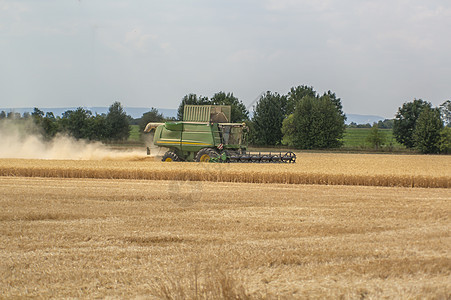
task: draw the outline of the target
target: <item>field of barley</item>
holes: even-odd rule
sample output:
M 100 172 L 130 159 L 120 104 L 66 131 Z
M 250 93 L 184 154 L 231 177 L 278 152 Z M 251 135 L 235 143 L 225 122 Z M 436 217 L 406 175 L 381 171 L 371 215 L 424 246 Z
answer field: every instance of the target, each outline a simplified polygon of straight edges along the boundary
M 164 163 L 146 158 L 87 160 L 0 159 L 0 298 L 92 298 L 96 297 L 168 299 L 278 299 L 307 298 L 381 299 L 449 299 L 451 295 L 451 222 L 451 160 L 448 156 L 373 155 L 300 153 L 295 165 Z

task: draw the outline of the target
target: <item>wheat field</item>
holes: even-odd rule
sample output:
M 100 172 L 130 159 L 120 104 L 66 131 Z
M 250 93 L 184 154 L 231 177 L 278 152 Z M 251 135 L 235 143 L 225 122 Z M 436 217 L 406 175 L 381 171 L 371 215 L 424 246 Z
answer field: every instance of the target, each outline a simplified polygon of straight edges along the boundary
M 104 160 L 100 161 L 36 160 L 0 159 L 0 298 L 123 298 L 168 299 L 288 299 L 299 298 L 382 299 L 451 299 L 451 237 L 450 233 L 451 197 L 450 189 L 444 188 L 450 181 L 449 158 L 445 156 L 422 156 L 303 154 L 304 161 L 294 165 L 236 165 L 179 163 L 170 164 L 147 160 L 131 161 Z M 311 175 L 312 184 L 296 184 L 286 179 L 298 174 Z M 348 174 L 343 185 L 327 176 Z M 427 186 L 436 188 L 414 188 L 410 186 Z M 394 179 L 404 178 L 405 184 Z
M 297 164 L 222 164 L 188 163 L 184 162 L 174 163 L 162 163 L 151 158 L 141 157 L 124 160 L 53 160 L 19 159 L 0 159 L 0 176 L 52 177 L 71 178 L 128 179 L 167 180 L 198 181 L 231 182 L 308 184 L 347 185 L 447 188 L 451 188 L 451 156 L 390 155 L 300 153 L 297 157 Z

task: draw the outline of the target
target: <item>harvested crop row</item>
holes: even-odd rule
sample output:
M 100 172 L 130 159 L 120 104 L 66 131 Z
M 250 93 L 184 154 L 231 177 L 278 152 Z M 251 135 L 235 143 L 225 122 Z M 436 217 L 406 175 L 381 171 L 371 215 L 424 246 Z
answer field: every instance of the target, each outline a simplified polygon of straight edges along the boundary
M 307 184 L 342 185 L 385 186 L 436 188 L 451 188 L 451 157 L 445 156 L 427 156 L 363 155 L 335 154 L 302 154 L 298 159 L 298 163 L 293 165 L 279 164 L 218 164 L 184 163 L 165 163 L 149 161 L 71 161 L 4 159 L 0 159 L 0 176 L 79 178 L 120 179 L 165 180 L 200 181 L 229 182 Z

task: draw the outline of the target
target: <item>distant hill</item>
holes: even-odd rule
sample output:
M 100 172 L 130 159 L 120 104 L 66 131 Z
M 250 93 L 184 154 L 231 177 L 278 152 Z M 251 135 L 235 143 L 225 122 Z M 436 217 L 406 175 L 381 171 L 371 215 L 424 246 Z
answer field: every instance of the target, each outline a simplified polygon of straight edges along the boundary
M 380 120 L 384 120 L 385 118 L 380 116 L 372 115 L 347 114 L 347 119 L 346 124 L 349 124 L 353 122 L 357 124 L 372 124 Z M 146 112 L 150 111 L 151 108 L 145 107 L 125 107 L 125 112 L 133 118 L 139 118 Z M 70 110 L 76 110 L 78 107 L 66 107 L 62 108 L 38 108 L 45 113 L 49 112 L 53 112 L 55 116 L 61 116 L 65 111 Z M 4 111 L 7 113 L 12 111 L 18 113 L 22 114 L 25 112 L 33 113 L 33 108 L 0 108 L 0 111 Z M 170 109 L 158 108 L 158 111 L 166 117 L 177 117 L 177 109 Z M 100 114 L 108 112 L 108 107 L 83 107 L 89 110 L 94 114 Z

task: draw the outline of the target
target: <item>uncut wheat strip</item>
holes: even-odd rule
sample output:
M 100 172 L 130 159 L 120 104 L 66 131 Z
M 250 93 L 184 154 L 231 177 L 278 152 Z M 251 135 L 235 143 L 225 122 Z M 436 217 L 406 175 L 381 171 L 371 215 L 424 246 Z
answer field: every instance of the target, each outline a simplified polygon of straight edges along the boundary
M 192 181 L 231 182 L 256 183 L 310 184 L 329 185 L 348 185 L 402 187 L 441 188 L 451 188 L 451 178 L 446 176 L 438 177 L 419 175 L 383 175 L 379 174 L 373 175 L 333 174 L 324 173 L 296 172 L 275 172 L 248 170 L 237 171 L 232 169 L 222 170 L 218 172 L 212 169 L 198 169 L 194 171 L 188 168 L 176 168 L 172 169 L 156 168 L 120 168 L 98 167 L 74 167 L 56 166 L 54 165 L 50 167 L 43 166 L 25 167 L 0 167 L 0 176 L 42 177 L 73 178 L 118 179 L 170 180 Z
M 286 177 L 292 176 L 296 182 L 296 174 L 315 174 L 314 180 L 321 180 L 323 173 L 330 179 L 330 175 L 344 176 L 343 175 L 371 177 L 377 176 L 378 180 L 385 181 L 387 176 L 403 176 L 409 178 L 414 175 L 419 181 L 424 175 L 426 180 L 433 178 L 451 178 L 451 160 L 444 156 L 430 157 L 416 157 L 392 156 L 380 157 L 371 155 L 361 155 L 357 156 L 351 155 L 308 155 L 306 159 L 296 164 L 210 164 L 188 163 L 176 163 L 166 164 L 159 162 L 106 161 L 72 161 L 17 159 L 0 159 L 0 167 L 52 168 L 83 169 L 105 169 L 103 168 L 122 170 L 134 170 L 134 177 L 145 176 L 141 170 L 149 170 L 181 173 L 188 169 L 191 177 L 197 177 L 199 172 L 208 177 L 215 177 L 217 181 L 227 173 L 243 174 L 247 177 L 261 177 L 261 173 L 268 173 L 272 175 Z
M 122 169 L 121 170 L 100 168 L 90 169 L 91 168 L 78 169 L 36 167 L 32 168 L 3 168 L 1 174 L 5 176 L 46 177 L 79 178 L 143 179 L 156 180 L 210 181 L 260 183 L 281 183 L 304 184 L 330 184 L 353 185 L 377 185 L 386 186 L 390 185 L 415 186 L 412 180 L 406 182 L 404 178 L 393 179 L 383 182 L 379 181 L 373 176 L 357 176 L 318 174 L 283 174 L 286 176 L 276 176 L 279 174 L 271 174 L 259 172 L 241 172 L 238 174 L 235 172 L 224 172 L 217 173 L 209 171 L 203 171 L 193 172 L 185 170 L 163 170 L 141 171 Z M 423 184 L 429 182 L 422 180 Z
M 423 168 L 427 172 L 410 174 L 410 168 L 399 168 L 393 175 L 393 168 L 383 168 L 379 169 L 371 168 L 375 173 L 365 174 L 365 168 L 357 170 L 346 170 L 346 166 L 334 168 L 327 172 L 314 172 L 312 168 L 306 168 L 302 166 L 286 165 L 232 165 L 176 163 L 172 164 L 153 163 L 147 164 L 124 162 L 98 161 L 55 161 L 33 160 L 22 160 L 10 161 L 0 160 L 0 167 L 20 165 L 31 165 L 32 171 L 36 173 L 37 168 L 44 168 L 42 176 L 104 178 L 189 180 L 196 181 L 200 180 L 211 181 L 224 181 L 274 183 L 298 183 L 331 184 L 397 186 L 450 187 L 450 179 L 443 165 L 432 168 Z M 60 168 L 67 169 L 64 171 L 56 170 Z M 83 174 L 75 174 L 79 171 Z

